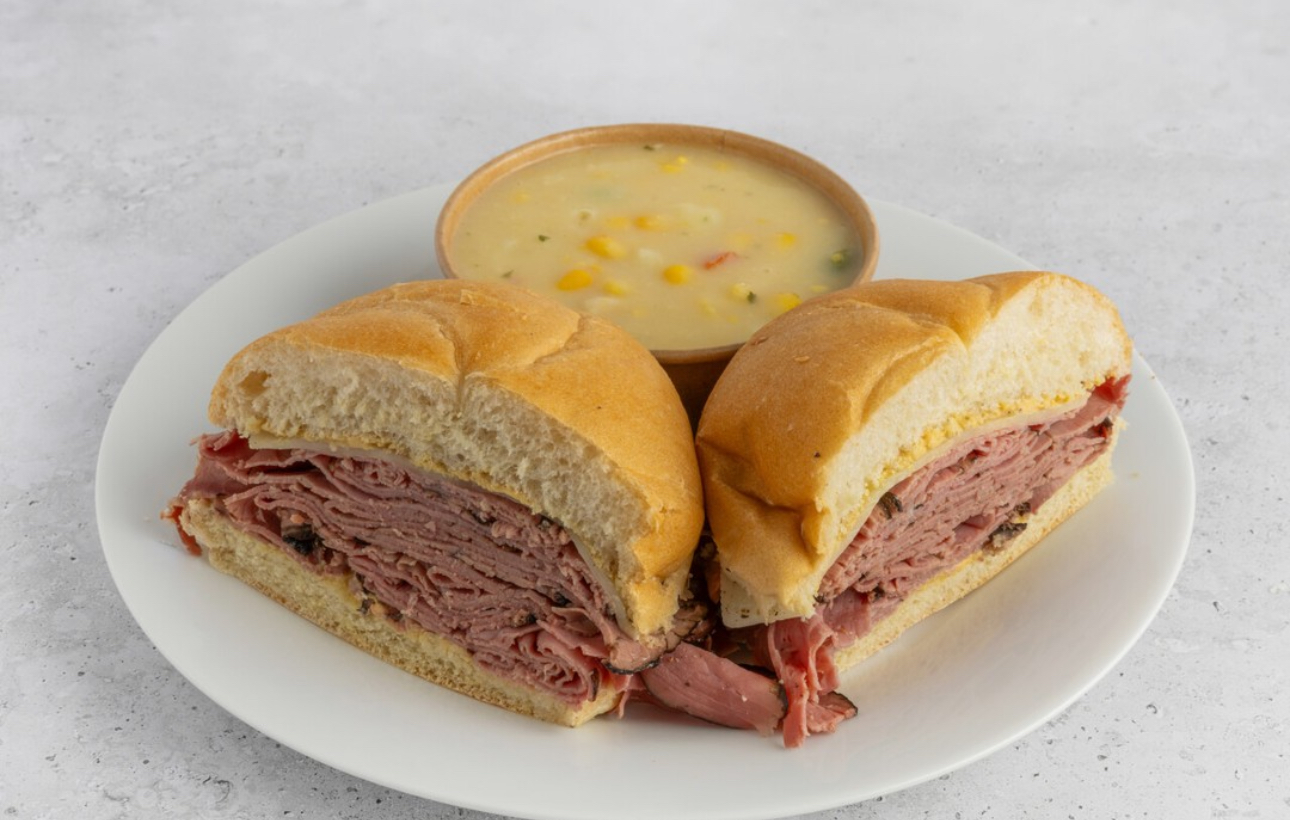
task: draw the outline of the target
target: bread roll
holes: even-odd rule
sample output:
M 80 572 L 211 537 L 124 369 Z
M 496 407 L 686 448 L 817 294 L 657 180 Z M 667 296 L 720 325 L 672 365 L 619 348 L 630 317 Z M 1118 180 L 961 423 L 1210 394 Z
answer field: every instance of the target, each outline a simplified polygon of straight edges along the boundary
M 397 481 L 437 481 L 436 486 L 479 490 L 516 503 L 537 530 L 555 524 L 567 532 L 604 595 L 605 608 L 626 636 L 655 652 L 677 615 L 703 517 L 701 492 L 689 423 L 674 388 L 654 358 L 625 332 L 516 287 L 448 280 L 403 284 L 360 297 L 252 342 L 227 364 L 214 388 L 209 409 L 211 421 L 233 433 L 210 449 L 251 447 L 261 453 L 321 453 L 320 463 L 351 457 L 398 476 Z M 210 556 L 212 563 L 369 652 L 428 679 L 513 710 L 572 726 L 613 707 L 619 698 L 612 671 L 603 671 L 582 703 L 552 696 L 477 664 L 468 646 L 425 630 L 386 602 L 373 601 L 352 563 L 338 575 L 314 572 L 288 550 L 222 515 L 223 499 L 185 491 L 171 514 Z M 322 536 L 334 530 L 327 523 L 308 521 L 307 540 L 287 533 L 294 524 L 260 510 L 256 514 L 298 551 L 341 549 Z M 541 601 L 542 611 L 579 606 L 567 589 Z M 504 540 L 511 531 L 480 513 L 472 513 Z M 368 542 L 345 545 L 361 557 Z M 447 609 L 451 589 L 434 606 Z M 438 518 L 426 528 L 451 526 Z
M 959 282 L 879 280 L 816 299 L 768 324 L 736 355 L 712 393 L 697 431 L 709 521 L 720 558 L 722 618 L 735 627 L 811 616 L 822 581 L 891 486 L 957 442 L 991 429 L 1024 423 L 1082 402 L 1095 387 L 1130 374 L 1132 348 L 1113 303 L 1093 288 L 1063 275 L 1018 271 Z M 972 563 L 945 574 L 922 598 L 932 600 L 903 616 L 911 623 L 984 582 L 1090 498 L 1110 478 L 1108 446 L 1105 457 L 1089 467 L 1064 494 L 1055 498 L 1008 550 L 968 559 Z

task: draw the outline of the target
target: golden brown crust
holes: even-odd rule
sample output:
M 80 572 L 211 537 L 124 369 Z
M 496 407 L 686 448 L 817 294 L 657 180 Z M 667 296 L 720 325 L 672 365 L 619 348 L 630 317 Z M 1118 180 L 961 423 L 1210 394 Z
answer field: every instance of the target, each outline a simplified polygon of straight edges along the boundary
M 768 324 L 736 355 L 715 388 L 699 423 L 698 444 L 709 521 L 723 566 L 723 615 L 732 626 L 811 614 L 820 580 L 884 490 L 933 450 L 969 430 L 1019 414 L 1038 412 L 1070 403 L 1107 378 L 1129 372 L 1131 345 L 1113 305 L 1095 289 L 1067 277 L 1043 272 L 1015 272 L 956 282 L 885 280 L 867 283 L 813 300 Z
M 674 614 L 703 518 L 702 496 L 689 422 L 671 381 L 648 351 L 625 332 L 599 319 L 582 316 L 544 297 L 510 286 L 450 280 L 406 283 L 362 296 L 253 342 L 226 366 L 211 396 L 211 421 L 243 433 L 389 453 L 426 470 L 465 480 L 507 495 L 565 524 L 590 560 L 611 581 L 624 606 L 629 632 L 646 635 L 666 626 Z

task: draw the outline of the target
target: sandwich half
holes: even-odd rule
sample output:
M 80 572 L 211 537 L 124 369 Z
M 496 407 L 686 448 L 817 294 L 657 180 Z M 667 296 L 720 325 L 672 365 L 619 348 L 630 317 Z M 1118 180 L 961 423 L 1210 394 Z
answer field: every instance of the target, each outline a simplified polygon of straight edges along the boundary
M 618 328 L 517 288 L 449 280 L 401 284 L 348 302 L 253 342 L 228 362 L 212 392 L 208 416 L 222 431 L 199 438 L 197 471 L 167 509 L 187 546 L 212 564 L 357 647 L 414 674 L 485 702 L 555 723 L 573 726 L 618 707 L 634 676 L 687 636 L 704 614 L 687 593 L 688 572 L 703 520 L 701 488 L 688 418 L 670 381 L 649 352 Z
M 764 326 L 732 360 L 703 411 L 697 440 L 711 534 L 716 546 L 722 621 L 777 678 L 789 702 L 781 724 L 787 745 L 797 745 L 811 730 L 805 715 L 838 684 L 839 673 L 874 653 L 913 625 L 993 578 L 1107 486 L 1131 367 L 1131 342 L 1111 301 L 1088 285 L 1050 272 L 1015 272 L 956 282 L 893 280 L 871 282 L 813 300 Z

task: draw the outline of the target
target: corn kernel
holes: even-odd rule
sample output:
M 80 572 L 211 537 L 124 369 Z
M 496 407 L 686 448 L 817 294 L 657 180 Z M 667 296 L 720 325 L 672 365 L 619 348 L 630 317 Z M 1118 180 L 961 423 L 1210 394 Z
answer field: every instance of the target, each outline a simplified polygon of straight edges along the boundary
M 706 299 L 700 299 L 698 303 L 700 311 L 704 316 L 711 317 L 717 316 L 717 310 L 710 300 Z
M 629 290 L 626 284 L 619 280 L 610 279 L 605 281 L 602 288 L 605 293 L 615 296 L 622 296 L 627 294 Z
M 676 285 L 684 284 L 689 281 L 692 275 L 693 271 L 689 266 L 682 264 L 674 264 L 663 269 L 663 278 L 670 283 Z
M 796 235 L 792 233 L 783 232 L 776 234 L 776 244 L 782 249 L 787 249 L 793 247 L 797 241 Z
M 584 288 L 591 284 L 592 280 L 592 276 L 588 271 L 579 268 L 568 271 L 557 281 L 557 288 L 563 291 L 570 291 Z
M 776 294 L 774 298 L 776 308 L 782 313 L 790 310 L 798 306 L 802 300 L 796 293 L 786 292 Z
M 642 215 L 635 218 L 634 224 L 638 229 L 655 231 L 664 229 L 664 221 L 660 216 L 654 215 Z
M 599 256 L 609 259 L 617 259 L 626 256 L 627 250 L 621 243 L 612 237 L 602 235 L 589 238 L 585 244 L 586 249 Z
M 676 173 L 681 171 L 688 162 L 688 158 L 682 155 L 679 155 L 669 162 L 663 163 L 661 167 L 666 173 Z
M 625 216 L 620 215 L 609 217 L 604 221 L 607 228 L 616 230 L 626 228 L 629 224 L 629 219 Z

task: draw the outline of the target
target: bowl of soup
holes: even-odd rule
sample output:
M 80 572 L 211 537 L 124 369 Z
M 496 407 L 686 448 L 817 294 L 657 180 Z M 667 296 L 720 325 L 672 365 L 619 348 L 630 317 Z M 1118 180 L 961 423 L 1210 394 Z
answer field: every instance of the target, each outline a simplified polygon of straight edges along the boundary
M 863 198 L 834 172 L 804 154 L 774 142 L 728 130 L 690 125 L 633 124 L 584 128 L 544 137 L 497 156 L 466 178 L 446 201 L 435 230 L 436 255 L 446 277 L 510 283 L 542 293 L 580 311 L 602 317 L 626 329 L 654 353 L 677 387 L 693 420 L 732 354 L 764 323 L 806 300 L 872 278 L 880 245 L 873 217 Z

